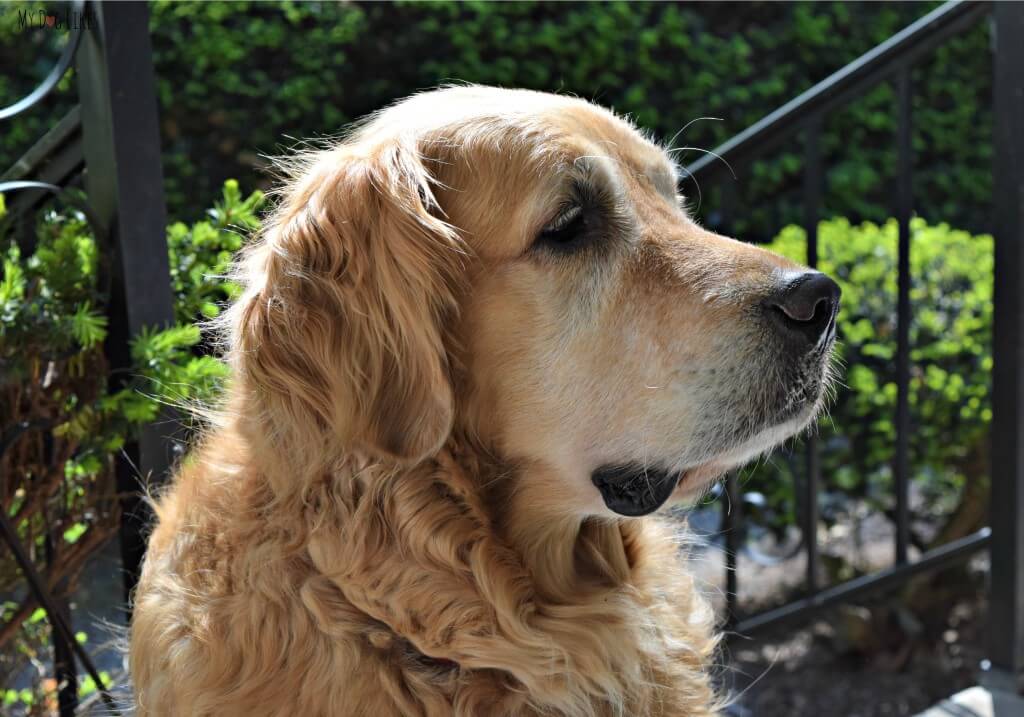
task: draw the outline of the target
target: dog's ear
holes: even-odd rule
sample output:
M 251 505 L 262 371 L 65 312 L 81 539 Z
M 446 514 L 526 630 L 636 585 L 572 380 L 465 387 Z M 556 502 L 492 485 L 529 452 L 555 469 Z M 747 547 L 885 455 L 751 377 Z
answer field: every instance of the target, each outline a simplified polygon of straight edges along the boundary
M 267 424 L 274 431 L 292 430 L 302 441 L 318 436 L 345 450 L 354 448 L 407 463 L 417 462 L 439 450 L 451 431 L 454 409 L 443 323 L 455 309 L 456 272 L 463 249 L 457 233 L 438 216 L 431 178 L 416 147 L 396 141 L 374 146 L 343 145 L 303 160 L 269 224 L 240 266 L 245 291 L 229 317 L 232 362 L 246 389 L 256 393 Z

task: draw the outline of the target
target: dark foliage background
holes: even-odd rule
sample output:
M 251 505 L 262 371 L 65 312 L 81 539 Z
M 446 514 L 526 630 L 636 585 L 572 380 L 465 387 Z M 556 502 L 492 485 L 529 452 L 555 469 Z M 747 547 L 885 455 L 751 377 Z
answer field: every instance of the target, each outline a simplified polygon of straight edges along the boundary
M 678 138 L 675 145 L 712 148 L 935 7 L 938 3 L 447 3 L 155 3 L 151 10 L 170 216 L 191 216 L 205 206 L 227 178 L 237 178 L 243 187 L 266 187 L 261 154 L 277 154 L 296 139 L 335 133 L 350 121 L 409 93 L 452 80 L 572 92 L 625 112 L 666 141 L 694 118 L 709 116 L 723 120 L 697 122 Z M 977 231 L 989 231 L 987 201 L 990 184 L 990 52 L 987 26 L 980 26 L 945 46 L 914 73 L 918 212 L 926 218 Z M 887 84 L 830 119 L 823 142 L 828 170 L 825 215 L 881 221 L 890 215 L 895 162 L 895 94 Z M 735 229 L 750 239 L 768 239 L 785 224 L 799 220 L 801 146 L 791 146 L 749 167 L 736 167 L 743 218 Z M 49 69 L 59 32 L 17 29 L 16 10 L 37 4 L 15 3 L 0 10 L 0 98 L 12 98 L 29 89 Z M 0 167 L 7 167 L 69 99 L 67 95 L 11 125 L 0 136 Z M 684 163 L 699 155 L 685 152 Z
M 17 524 L 28 544 L 40 546 L 54 524 L 72 577 L 116 522 L 106 488 L 112 456 L 138 423 L 152 419 L 158 403 L 212 391 L 225 369 L 205 351 L 194 320 L 215 315 L 235 288 L 217 279 L 246 232 L 258 226 L 262 195 L 270 180 L 263 155 L 280 153 L 299 140 L 336 134 L 351 121 L 417 90 L 463 81 L 572 93 L 615 108 L 679 149 L 684 165 L 746 127 L 936 7 L 938 3 L 395 3 L 188 3 L 159 0 L 150 5 L 169 215 L 168 244 L 179 326 L 135 339 L 139 375 L 162 389 L 106 395 L 102 379 L 103 301 L 93 277 L 102 261 L 79 216 L 49 212 L 39 221 L 40 251 L 23 255 L 0 235 L 0 427 L 20 413 L 45 413 L 58 421 L 66 456 L 42 469 L 28 444 L 6 472 L 33 489 L 41 509 L 21 498 L 2 507 L 24 513 Z M 988 488 L 991 345 L 991 59 L 988 27 L 985 23 L 945 45 L 914 70 L 915 219 L 913 224 L 912 429 L 914 546 L 923 550 L 967 534 L 984 523 Z M 818 423 L 823 473 L 820 534 L 829 584 L 877 567 L 850 553 L 869 517 L 892 512 L 896 227 L 892 221 L 895 174 L 896 95 L 886 83 L 827 119 L 821 139 L 826 180 L 819 232 L 822 265 L 844 289 L 840 354 L 848 367 L 830 415 Z M 803 148 L 799 139 L 746 166 L 737 166 L 735 234 L 804 261 L 801 196 Z M 751 545 L 784 547 L 795 532 L 805 463 L 802 443 L 795 443 L 743 471 Z M 0 3 L 0 106 L 28 93 L 53 66 L 66 32 L 18 27 L 18 10 L 40 10 L 40 3 Z M 880 631 L 905 645 L 946 634 L 958 583 L 949 573 L 906 586 L 899 600 L 901 626 Z M 29 599 L 9 600 L 12 566 L 0 565 L 0 674 L 18 674 L 24 660 L 48 644 L 41 613 Z M 0 127 L 0 172 L 10 165 L 76 101 L 74 73 L 40 107 Z M 56 693 L 44 679 L 29 690 L 5 690 L 1 703 L 36 709 Z M 698 211 L 712 228 L 720 226 L 721 188 L 707 185 Z M 843 649 L 865 654 L 885 653 L 850 630 L 837 626 Z M 67 506 L 51 498 L 66 485 L 76 490 Z M 63 401 L 26 403 L 25 395 L 46 397 L 58 390 Z M 49 354 L 73 348 L 62 364 L 48 365 Z M 875 606 L 870 621 L 893 617 Z M 75 292 L 61 289 L 77 276 Z

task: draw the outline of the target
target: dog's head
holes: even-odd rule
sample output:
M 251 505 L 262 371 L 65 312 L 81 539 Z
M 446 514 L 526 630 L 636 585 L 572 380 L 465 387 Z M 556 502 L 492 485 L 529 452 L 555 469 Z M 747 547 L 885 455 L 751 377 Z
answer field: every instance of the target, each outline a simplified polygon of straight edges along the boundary
M 575 513 L 641 515 L 690 492 L 804 428 L 818 412 L 827 383 L 840 292 L 833 281 L 766 251 L 705 231 L 690 218 L 677 191 L 678 170 L 667 154 L 614 114 L 580 100 L 534 92 L 462 87 L 422 94 L 375 115 L 346 141 L 298 160 L 276 213 L 241 265 L 246 291 L 230 315 L 233 363 L 272 432 L 307 451 L 353 451 L 385 461 L 412 464 L 438 453 L 456 428 L 510 463 L 530 467 L 531 483 L 516 488 Z

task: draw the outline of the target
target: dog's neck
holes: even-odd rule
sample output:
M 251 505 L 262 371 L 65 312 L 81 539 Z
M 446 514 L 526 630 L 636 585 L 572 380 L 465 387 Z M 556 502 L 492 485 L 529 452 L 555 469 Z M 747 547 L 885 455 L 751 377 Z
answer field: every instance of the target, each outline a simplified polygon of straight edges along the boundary
M 476 517 L 487 524 L 521 562 L 532 579 L 537 594 L 555 602 L 577 599 L 582 591 L 615 589 L 629 583 L 633 560 L 630 549 L 640 532 L 640 523 L 634 520 L 588 517 L 567 511 L 557 496 L 556 486 L 564 482 L 553 470 L 542 465 L 505 460 L 459 431 L 453 435 L 439 453 L 423 465 L 405 469 L 356 454 L 341 455 L 331 459 L 325 449 L 318 465 L 304 465 L 304 459 L 266 437 L 262 422 L 244 420 L 238 430 L 252 452 L 259 452 L 257 464 L 271 469 L 264 474 L 277 503 L 301 509 L 308 503 L 307 487 L 321 475 L 334 474 L 335 480 L 359 482 L 362 474 L 385 476 L 390 483 L 422 479 L 419 474 L 429 471 L 435 481 L 457 482 L 460 487 L 454 491 Z M 531 481 L 523 480 L 525 472 L 532 472 Z
M 629 582 L 632 565 L 631 547 L 638 525 L 633 521 L 585 516 L 567 511 L 552 495 L 555 490 L 539 495 L 543 485 L 558 486 L 560 478 L 550 469 L 540 465 L 494 459 L 484 463 L 475 457 L 485 453 L 477 448 L 466 452 L 461 443 L 452 441 L 436 459 L 450 470 L 453 466 L 466 473 L 469 481 L 476 486 L 487 518 L 512 551 L 518 556 L 533 579 L 535 591 L 543 598 L 557 602 L 577 600 L 585 592 L 618 588 Z M 528 471 L 551 474 L 529 481 L 523 481 L 523 474 Z M 532 489 L 523 489 L 528 482 Z

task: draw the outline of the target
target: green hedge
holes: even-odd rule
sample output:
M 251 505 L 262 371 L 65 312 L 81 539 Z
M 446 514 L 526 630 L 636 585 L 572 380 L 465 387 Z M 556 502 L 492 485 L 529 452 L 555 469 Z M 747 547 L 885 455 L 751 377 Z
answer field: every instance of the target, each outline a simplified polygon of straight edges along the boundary
M 966 481 L 985 481 L 989 470 L 988 427 L 991 421 L 992 315 L 994 253 L 992 236 L 977 235 L 916 219 L 911 222 L 911 363 L 910 397 L 911 412 L 910 453 L 919 513 L 935 528 L 947 514 L 959 507 Z M 827 414 L 818 421 L 823 492 L 823 519 L 830 524 L 851 508 L 850 496 L 887 511 L 893 507 L 893 461 L 895 440 L 897 223 L 892 219 L 881 225 L 869 223 L 854 225 L 842 218 L 819 224 L 820 268 L 836 278 L 843 290 L 838 349 L 841 384 Z M 784 454 L 746 470 L 746 486 L 766 496 L 769 512 L 764 521 L 778 530 L 795 520 L 795 487 L 805 474 L 799 451 L 787 461 Z M 807 260 L 804 229 L 792 226 L 783 230 L 767 247 L 800 262 Z
M 334 133 L 349 121 L 413 91 L 455 80 L 570 92 L 613 106 L 666 139 L 695 117 L 712 116 L 723 120 L 694 123 L 679 143 L 711 148 L 935 7 L 935 3 L 746 3 L 742 4 L 578 3 L 300 3 L 182 3 L 159 1 L 152 5 L 152 31 L 159 85 L 165 167 L 171 216 L 193 213 L 230 176 L 249 186 L 265 186 L 260 153 L 276 153 L 296 139 Z M 985 23 L 942 48 L 915 72 L 915 187 L 920 215 L 975 230 L 988 230 L 991 146 L 989 37 Z M 884 85 L 830 119 L 822 143 L 827 154 L 828 188 L 823 214 L 879 221 L 892 214 L 896 102 L 891 88 Z M 768 238 L 780 227 L 800 219 L 801 148 L 796 141 L 753 167 L 739 167 L 742 216 L 738 229 L 746 236 Z M 18 32 L 15 9 L 37 5 L 16 2 L 0 9 L 0 98 L 13 98 L 45 73 L 54 31 Z M 45 126 L 41 110 L 6 127 L 0 138 L 0 166 L 8 166 Z

